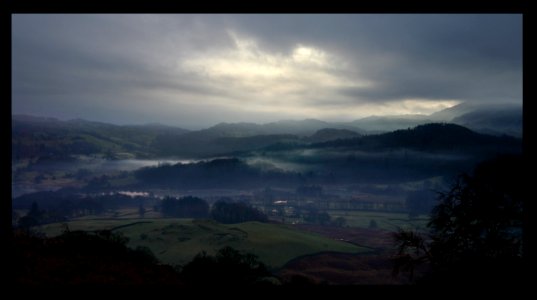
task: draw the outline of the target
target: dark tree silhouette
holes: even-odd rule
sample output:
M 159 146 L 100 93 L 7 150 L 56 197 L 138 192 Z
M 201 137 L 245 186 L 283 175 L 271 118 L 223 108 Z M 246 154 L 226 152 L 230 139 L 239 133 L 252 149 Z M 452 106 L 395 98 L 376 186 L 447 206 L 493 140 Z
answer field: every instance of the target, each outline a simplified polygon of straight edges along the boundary
M 202 252 L 195 257 L 191 262 L 184 266 L 181 273 L 186 283 L 193 285 L 213 286 L 216 285 L 229 287 L 230 286 L 240 286 L 256 284 L 260 284 L 262 278 L 267 277 L 272 275 L 267 268 L 255 255 L 248 253 L 244 254 L 228 246 L 219 250 L 214 257 L 206 254 L 206 252 Z
M 431 262 L 432 257 L 429 250 L 429 246 L 426 241 L 426 240 L 419 232 L 415 231 L 399 229 L 399 231 L 393 234 L 397 249 L 397 254 L 393 260 L 394 262 L 393 275 L 396 276 L 402 271 L 409 273 L 409 279 L 413 280 L 415 269 L 426 262 Z
M 327 212 L 321 211 L 315 208 L 310 208 L 309 213 L 305 214 L 303 219 L 307 222 L 314 224 L 327 225 L 331 223 L 331 217 Z
M 133 249 L 126 247 L 127 239 L 110 231 L 85 232 L 81 231 L 66 231 L 60 236 L 48 238 L 36 236 L 25 231 L 18 231 L 13 232 L 13 248 L 15 268 L 12 275 L 15 283 L 21 287 L 40 288 L 74 286 L 99 286 L 103 287 L 124 286 L 179 286 L 183 283 L 172 267 L 160 264 L 148 248 L 140 247 Z
M 230 224 L 252 221 L 267 222 L 267 216 L 263 213 L 257 209 L 247 204 L 240 202 L 230 202 L 223 200 L 218 200 L 213 206 L 211 213 L 212 218 L 221 223 Z
M 439 196 L 440 203 L 433 209 L 429 225 L 430 231 L 430 240 L 415 232 L 401 231 L 394 235 L 399 248 L 399 254 L 396 258 L 396 272 L 401 268 L 411 271 L 419 263 L 426 261 L 431 262 L 432 274 L 423 278 L 436 283 L 445 282 L 472 283 L 508 282 L 514 283 L 522 279 L 522 259 L 523 183 L 522 160 L 520 156 L 504 156 L 478 164 L 473 173 L 460 175 L 450 189 Z
M 334 226 L 341 227 L 345 227 L 347 223 L 347 220 L 343 217 L 337 217 L 337 218 L 332 221 L 334 222 L 332 222 Z

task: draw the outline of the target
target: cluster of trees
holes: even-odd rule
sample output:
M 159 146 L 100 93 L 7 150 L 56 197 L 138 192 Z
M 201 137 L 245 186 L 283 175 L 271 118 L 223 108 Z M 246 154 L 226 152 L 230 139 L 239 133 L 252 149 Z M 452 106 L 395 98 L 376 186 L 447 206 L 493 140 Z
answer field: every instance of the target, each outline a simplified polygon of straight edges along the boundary
M 146 196 L 139 196 L 133 197 L 117 193 L 94 196 L 85 196 L 61 192 L 52 192 L 48 191 L 23 195 L 13 200 L 14 208 L 31 208 L 25 216 L 19 218 L 15 213 L 17 227 L 26 228 L 48 223 L 67 221 L 70 217 L 78 217 L 86 215 L 98 215 L 120 207 L 137 207 L 139 216 L 144 217 L 147 210 L 143 204 L 156 203 L 157 198 Z M 161 215 L 165 217 L 182 218 L 212 218 L 221 223 L 236 223 L 252 221 L 267 222 L 267 216 L 257 209 L 245 203 L 232 201 L 224 198 L 216 202 L 211 210 L 209 204 L 203 199 L 197 197 L 189 196 L 178 198 L 167 196 L 159 204 L 154 206 L 155 211 L 160 210 Z
M 133 197 L 118 193 L 98 195 L 83 195 L 76 193 L 64 191 L 45 191 L 22 195 L 13 200 L 13 209 L 29 209 L 27 214 L 19 218 L 15 215 L 16 219 L 14 224 L 22 228 L 27 228 L 38 225 L 57 222 L 62 222 L 74 217 L 79 217 L 87 215 L 99 215 L 109 211 L 117 209 L 121 207 L 143 207 L 144 203 L 151 203 L 156 201 L 156 198 L 145 196 L 139 196 Z M 145 212 L 145 207 L 143 213 L 139 213 L 142 217 Z
M 214 203 L 211 209 L 209 209 L 209 204 L 201 198 L 190 196 L 180 198 L 170 197 L 168 196 L 163 199 L 160 206 L 161 214 L 166 217 L 187 218 L 211 218 L 221 223 L 229 224 L 253 221 L 265 222 L 268 220 L 266 215 L 257 209 L 243 202 L 232 202 L 231 199 L 224 198 Z
M 460 151 L 477 150 L 482 151 L 488 149 L 496 153 L 499 149 L 506 151 L 521 152 L 521 140 L 510 136 L 496 136 L 480 134 L 460 125 L 445 123 L 430 123 L 403 130 L 398 130 L 387 133 L 375 135 L 369 135 L 355 138 L 325 142 L 312 145 L 312 147 L 318 148 L 331 147 L 350 147 L 357 148 L 368 151 L 377 151 L 381 149 L 398 148 L 404 148 L 422 151 L 434 152 L 435 151 Z
M 252 221 L 267 222 L 268 219 L 266 215 L 257 209 L 245 203 L 241 202 L 231 202 L 224 200 L 218 200 L 213 206 L 211 213 L 211 217 L 218 222 L 228 224 L 245 222 Z
M 248 253 L 242 253 L 228 246 L 220 249 L 214 256 L 209 255 L 205 252 L 196 255 L 193 260 L 182 268 L 181 274 L 186 283 L 190 285 L 196 285 L 210 286 L 219 285 L 227 287 L 237 286 L 262 285 L 270 285 L 272 281 L 266 280 L 272 276 L 265 264 L 259 261 L 256 255 Z
M 309 209 L 308 213 L 303 214 L 304 221 L 308 222 L 309 223 L 323 225 L 329 225 L 331 222 L 331 216 L 326 212 L 311 208 L 312 209 Z
M 228 159 L 216 159 L 209 161 L 187 164 L 163 165 L 155 167 L 146 167 L 135 171 L 135 177 L 139 180 L 141 185 L 145 185 L 150 187 L 183 188 L 240 188 L 245 187 L 249 188 L 266 186 L 267 184 L 276 183 L 290 185 L 295 183 L 300 179 L 297 173 L 290 172 L 286 172 L 279 170 L 265 170 L 251 166 L 241 160 L 234 158 Z
M 321 211 L 315 208 L 309 207 L 307 212 L 302 214 L 304 221 L 312 224 L 325 225 L 340 227 L 343 227 L 347 225 L 347 220 L 343 217 L 338 217 L 334 219 L 325 211 Z
M 76 285 L 121 286 L 167 286 L 172 287 L 197 286 L 231 286 L 260 285 L 267 286 L 279 282 L 268 270 L 265 264 L 258 260 L 257 256 L 249 253 L 242 253 L 230 247 L 225 247 L 217 251 L 213 257 L 202 251 L 190 262 L 183 266 L 174 267 L 161 264 L 147 247 L 138 247 L 134 249 L 127 247 L 128 239 L 120 234 L 105 230 L 93 232 L 79 231 L 70 231 L 67 226 L 64 233 L 56 237 L 42 237 L 20 229 L 13 232 L 13 251 L 15 267 L 12 277 L 16 285 L 23 287 L 59 287 Z
M 401 230 L 395 236 L 399 250 L 394 270 L 397 274 L 400 270 L 409 270 L 411 277 L 415 268 L 427 262 L 432 272 L 422 278 L 422 282 L 433 283 L 455 283 L 466 284 L 470 283 L 499 284 L 513 283 L 521 285 L 524 281 L 524 255 L 522 230 L 523 222 L 524 176 L 522 158 L 518 156 L 505 156 L 479 164 L 472 174 L 462 174 L 447 192 L 441 194 L 439 198 L 440 202 L 432 211 L 431 220 L 428 226 L 430 230 L 428 238 L 418 232 Z
M 229 246 L 219 249 L 214 256 L 202 251 L 190 262 L 183 266 L 171 266 L 160 263 L 149 248 L 143 247 L 131 248 L 127 247 L 128 239 L 121 234 L 106 230 L 90 232 L 86 231 L 71 231 L 66 225 L 64 233 L 55 237 L 47 237 L 23 230 L 14 230 L 11 241 L 14 268 L 10 278 L 16 287 L 29 288 L 62 288 L 71 286 L 122 287 L 197 287 L 225 287 L 270 286 L 284 284 L 291 284 L 295 282 L 283 282 L 272 274 L 264 263 L 253 254 L 240 252 Z
M 80 216 L 89 214 L 96 215 L 103 213 L 105 210 L 102 203 L 86 198 L 74 202 L 73 201 L 65 200 L 61 202 L 53 208 L 47 209 L 41 209 L 37 203 L 33 202 L 27 214 L 17 220 L 18 227 L 25 229 L 35 226 L 49 223 L 62 222 L 67 220 L 74 215 Z
M 110 209 L 116 209 L 120 207 L 131 206 L 137 206 L 139 203 L 154 202 L 156 198 L 149 196 L 137 196 L 133 197 L 119 193 L 111 193 L 96 195 L 83 195 L 77 190 L 70 190 L 66 189 L 57 191 L 44 191 L 27 194 L 14 198 L 12 202 L 13 208 L 22 209 L 26 209 L 36 202 L 42 208 L 52 211 L 56 211 L 69 216 L 91 214 L 97 214 Z
M 13 249 L 15 268 L 12 277 L 16 284 L 29 287 L 50 287 L 87 284 L 110 285 L 162 285 L 180 286 L 184 284 L 172 266 L 160 265 L 150 249 L 143 247 L 132 249 L 126 246 L 128 239 L 118 234 L 108 231 L 89 232 L 79 231 L 71 231 L 67 228 L 65 232 L 59 236 L 50 238 L 41 237 L 23 230 L 16 230 L 13 235 Z

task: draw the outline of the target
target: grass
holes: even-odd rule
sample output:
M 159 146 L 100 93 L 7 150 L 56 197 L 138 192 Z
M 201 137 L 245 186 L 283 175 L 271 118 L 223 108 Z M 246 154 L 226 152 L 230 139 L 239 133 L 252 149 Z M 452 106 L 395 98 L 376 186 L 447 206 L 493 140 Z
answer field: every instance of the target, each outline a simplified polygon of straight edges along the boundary
M 429 219 L 429 215 L 420 215 L 419 217 L 412 219 L 408 219 L 408 214 L 404 213 L 379 212 L 367 211 L 334 211 L 329 211 L 330 216 L 334 219 L 338 217 L 342 217 L 346 219 L 347 226 L 353 227 L 368 228 L 371 220 L 375 220 L 379 229 L 394 231 L 398 229 L 399 227 L 407 229 L 424 229 Z
M 80 220 L 68 222 L 70 230 L 85 230 L 114 229 L 129 238 L 129 247 L 144 246 L 150 248 L 160 261 L 173 265 L 183 265 L 188 262 L 199 252 L 205 251 L 209 254 L 213 254 L 219 249 L 225 246 L 230 246 L 241 251 L 254 253 L 271 268 L 279 268 L 292 259 L 300 256 L 322 252 L 330 251 L 346 253 L 357 253 L 370 251 L 366 249 L 344 242 L 333 240 L 316 234 L 296 230 L 287 225 L 250 222 L 235 224 L 221 224 L 211 220 L 173 219 L 153 219 L 101 220 Z M 62 223 L 44 225 L 41 230 L 49 236 L 59 235 L 63 230 Z

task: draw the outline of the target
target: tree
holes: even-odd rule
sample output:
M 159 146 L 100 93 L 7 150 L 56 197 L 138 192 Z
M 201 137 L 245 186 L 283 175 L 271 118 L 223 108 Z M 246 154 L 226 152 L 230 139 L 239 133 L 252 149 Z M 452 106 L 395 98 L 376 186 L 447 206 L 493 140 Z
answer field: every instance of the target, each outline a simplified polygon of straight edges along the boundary
M 400 248 L 399 254 L 396 258 L 396 267 L 406 266 L 409 271 L 421 262 L 429 261 L 433 272 L 425 280 L 440 282 L 446 281 L 471 282 L 478 280 L 485 282 L 513 282 L 521 278 L 522 258 L 523 177 L 521 156 L 503 156 L 477 165 L 472 174 L 463 174 L 458 177 L 448 191 L 440 194 L 439 198 L 440 202 L 433 210 L 429 224 L 430 238 L 428 239 L 416 232 L 400 231 L 394 236 Z
M 331 216 L 326 212 L 324 212 L 320 211 L 315 208 L 311 208 L 309 212 L 309 213 L 304 215 L 304 220 L 307 222 L 315 224 L 325 225 L 329 224 L 331 220 Z
M 245 203 L 239 202 L 230 202 L 223 200 L 218 200 L 213 206 L 211 213 L 212 218 L 217 221 L 221 223 L 229 224 L 253 221 L 266 222 L 268 218 L 266 215 L 257 209 Z
M 14 282 L 21 287 L 38 288 L 46 288 L 51 286 L 61 288 L 75 285 L 82 286 L 100 286 L 104 287 L 125 286 L 180 286 L 184 284 L 172 267 L 160 264 L 148 248 L 138 246 L 135 250 L 127 246 L 125 238 L 110 231 L 102 231 L 90 232 L 65 230 L 63 234 L 55 237 L 49 237 L 39 236 L 25 231 L 15 230 L 12 239 L 14 270 L 12 277 Z
M 341 217 L 337 217 L 333 222 L 334 225 L 338 227 L 345 227 L 347 223 L 346 219 L 345 218 L 340 216 Z
M 242 253 L 231 247 L 227 246 L 218 250 L 215 256 L 209 256 L 206 252 L 202 252 L 195 256 L 193 260 L 183 267 L 181 274 L 186 282 L 192 285 L 196 285 L 211 286 L 218 285 L 227 287 L 232 286 L 242 286 L 246 285 L 259 284 L 262 278 L 266 277 L 271 275 L 265 264 L 259 261 L 257 257 L 250 253 Z
M 409 272 L 409 279 L 413 280 L 415 269 L 419 266 L 426 262 L 430 262 L 432 258 L 425 238 L 417 231 L 405 230 L 399 228 L 398 232 L 393 234 L 397 249 L 397 254 L 393 260 L 394 262 L 393 275 L 397 276 L 402 271 Z
M 523 183 L 522 161 L 520 157 L 514 156 L 507 156 L 482 163 L 475 168 L 473 175 L 464 174 L 460 176 L 449 191 L 440 196 L 441 203 L 434 208 L 429 226 L 432 230 L 432 236 L 431 253 L 435 258 L 434 262 L 437 268 L 449 272 L 452 266 L 463 266 L 467 269 L 472 268 L 467 274 L 475 272 L 492 261 L 502 264 L 507 261 L 512 261 L 517 264 L 516 260 L 522 257 Z

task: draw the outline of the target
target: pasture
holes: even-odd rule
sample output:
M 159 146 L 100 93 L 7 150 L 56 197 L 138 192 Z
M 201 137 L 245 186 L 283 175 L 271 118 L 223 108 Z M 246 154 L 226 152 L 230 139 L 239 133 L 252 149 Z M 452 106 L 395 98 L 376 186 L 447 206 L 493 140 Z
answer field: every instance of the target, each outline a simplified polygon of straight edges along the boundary
M 221 224 L 211 220 L 171 219 L 88 219 L 67 222 L 70 230 L 101 230 L 106 229 L 119 232 L 129 239 L 129 247 L 145 246 L 149 248 L 161 262 L 173 265 L 183 265 L 187 263 L 197 254 L 203 250 L 212 255 L 219 249 L 225 246 L 230 246 L 238 250 L 252 253 L 256 255 L 273 270 L 279 268 L 289 261 L 297 257 L 323 252 L 362 253 L 371 250 L 351 244 L 322 236 L 318 234 L 295 229 L 290 225 L 253 222 L 248 222 L 236 224 Z M 43 225 L 40 230 L 48 236 L 60 235 L 65 227 L 61 223 Z

